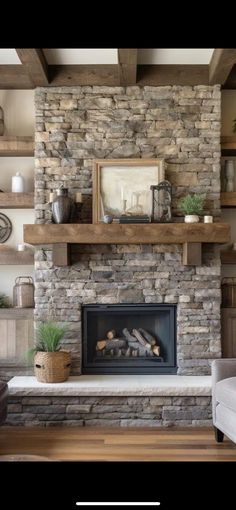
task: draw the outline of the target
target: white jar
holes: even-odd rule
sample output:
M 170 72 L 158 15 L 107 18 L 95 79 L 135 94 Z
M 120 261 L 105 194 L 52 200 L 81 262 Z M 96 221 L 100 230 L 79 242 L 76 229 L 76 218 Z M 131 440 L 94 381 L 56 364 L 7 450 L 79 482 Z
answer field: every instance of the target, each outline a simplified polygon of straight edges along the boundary
M 199 222 L 199 216 L 195 214 L 196 215 L 185 215 L 184 221 L 187 223 L 195 223 Z
M 205 215 L 204 218 L 204 223 L 213 223 L 213 216 L 209 215 Z
M 24 178 L 21 174 L 20 172 L 16 172 L 16 175 L 12 177 L 12 192 L 23 193 L 25 189 L 25 185 Z

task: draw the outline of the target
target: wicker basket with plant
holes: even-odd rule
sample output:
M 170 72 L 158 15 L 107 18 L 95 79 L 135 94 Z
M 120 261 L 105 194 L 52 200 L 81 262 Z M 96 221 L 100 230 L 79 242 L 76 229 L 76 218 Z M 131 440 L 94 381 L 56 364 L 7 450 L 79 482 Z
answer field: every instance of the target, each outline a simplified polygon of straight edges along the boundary
M 71 353 L 63 350 L 61 350 L 61 342 L 67 330 L 66 327 L 52 321 L 45 321 L 38 326 L 37 331 L 37 336 L 36 345 L 28 352 L 28 358 L 34 359 L 34 369 L 35 375 L 38 381 L 48 383 L 56 383 L 65 381 L 69 376 L 71 364 Z

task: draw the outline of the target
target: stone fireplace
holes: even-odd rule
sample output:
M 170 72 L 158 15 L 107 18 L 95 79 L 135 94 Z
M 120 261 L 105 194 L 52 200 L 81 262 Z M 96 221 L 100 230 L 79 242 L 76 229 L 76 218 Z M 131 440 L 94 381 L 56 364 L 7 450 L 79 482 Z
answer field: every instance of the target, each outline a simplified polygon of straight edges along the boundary
M 213 215 L 216 222 L 220 214 L 220 91 L 218 86 L 203 86 L 186 87 L 176 86 L 156 87 L 82 87 L 38 88 L 35 95 L 36 113 L 35 183 L 36 197 L 36 223 L 46 223 L 52 221 L 48 197 L 49 192 L 62 184 L 69 188 L 70 193 L 81 192 L 83 196 L 82 222 L 91 222 L 92 167 L 94 158 L 164 158 L 166 163 L 166 176 L 173 185 L 173 200 L 172 204 L 173 222 L 181 220 L 178 205 L 179 198 L 189 193 L 203 193 L 206 197 L 205 212 Z M 221 356 L 220 317 L 221 292 L 220 287 L 220 259 L 216 244 L 203 244 L 203 260 L 201 266 L 182 266 L 182 245 L 151 244 L 147 245 L 130 245 L 127 238 L 127 245 L 72 245 L 72 266 L 60 268 L 52 265 L 52 246 L 37 247 L 36 256 L 35 321 L 47 319 L 50 314 L 57 320 L 67 322 L 70 330 L 66 339 L 65 346 L 73 351 L 73 375 L 80 374 L 82 369 L 86 370 L 82 355 L 84 307 L 109 305 L 166 306 L 176 305 L 176 373 L 183 375 L 206 375 L 210 373 L 211 359 Z M 160 362 L 156 362 L 156 371 L 161 367 Z

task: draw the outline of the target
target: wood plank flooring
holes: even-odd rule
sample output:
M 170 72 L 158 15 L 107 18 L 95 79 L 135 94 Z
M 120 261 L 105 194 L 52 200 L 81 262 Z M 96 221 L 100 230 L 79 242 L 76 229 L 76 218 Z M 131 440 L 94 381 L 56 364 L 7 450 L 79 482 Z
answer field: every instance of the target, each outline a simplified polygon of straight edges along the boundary
M 0 455 L 15 454 L 42 455 L 54 460 L 85 461 L 201 461 L 236 461 L 236 445 L 226 438 L 220 445 L 215 442 L 213 429 L 173 429 L 127 428 L 111 429 L 88 427 L 75 428 L 59 427 L 42 428 L 0 427 Z

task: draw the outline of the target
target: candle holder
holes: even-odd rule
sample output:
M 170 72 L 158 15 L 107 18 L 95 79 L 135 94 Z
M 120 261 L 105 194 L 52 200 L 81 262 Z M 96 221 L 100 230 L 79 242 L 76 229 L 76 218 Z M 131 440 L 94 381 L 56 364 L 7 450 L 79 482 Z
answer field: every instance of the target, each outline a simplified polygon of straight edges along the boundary
M 151 221 L 156 222 L 163 223 L 171 221 L 171 200 L 172 188 L 170 182 L 166 180 L 164 180 L 157 185 L 153 185 L 149 188 L 152 190 L 152 210 Z

